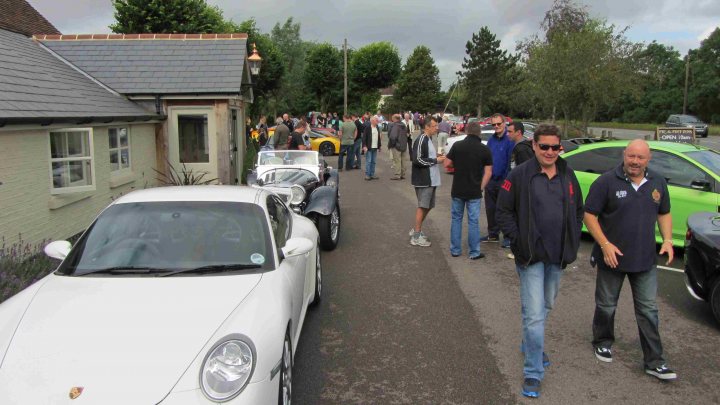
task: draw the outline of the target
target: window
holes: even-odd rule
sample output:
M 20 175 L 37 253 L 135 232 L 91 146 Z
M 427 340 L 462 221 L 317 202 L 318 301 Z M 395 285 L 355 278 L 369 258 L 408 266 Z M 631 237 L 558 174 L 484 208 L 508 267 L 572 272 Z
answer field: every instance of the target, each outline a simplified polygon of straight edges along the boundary
M 614 168 L 623 161 L 623 152 L 624 148 L 620 147 L 604 147 L 602 148 L 597 148 L 578 153 L 564 158 L 573 170 L 581 172 L 600 174 L 604 173 Z
M 94 190 L 94 172 L 92 148 L 92 128 L 60 130 L 50 132 L 50 147 L 52 190 L 54 194 Z
M 196 115 L 178 115 L 178 130 L 180 161 L 182 163 L 209 163 L 208 115 L 206 114 L 198 114 Z
M 284 247 L 286 242 L 290 237 L 291 225 L 290 221 L 291 215 L 284 203 L 276 196 L 268 196 L 267 203 L 268 212 L 272 229 L 278 249 Z
M 128 129 L 129 128 L 122 127 L 118 128 L 109 128 L 108 130 L 109 152 L 110 156 L 111 172 L 126 171 L 130 170 L 130 137 Z
M 669 185 L 691 188 L 691 183 L 695 180 L 704 180 L 713 184 L 713 179 L 708 175 L 693 164 L 675 155 L 656 150 L 652 152 L 652 157 L 648 165 L 650 169 L 664 177 Z

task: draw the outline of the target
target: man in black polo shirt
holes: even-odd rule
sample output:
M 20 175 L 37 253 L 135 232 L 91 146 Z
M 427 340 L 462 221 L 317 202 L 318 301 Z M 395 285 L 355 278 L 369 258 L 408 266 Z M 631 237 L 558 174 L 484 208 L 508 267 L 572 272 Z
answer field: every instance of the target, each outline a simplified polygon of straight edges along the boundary
M 480 252 L 480 238 L 479 219 L 482 194 L 492 174 L 492 156 L 489 149 L 481 142 L 481 126 L 476 121 L 468 125 L 466 138 L 455 143 L 448 153 L 444 163 L 446 168 L 452 165 L 455 169 L 451 193 L 452 200 L 451 215 L 451 239 L 450 250 L 453 257 L 461 256 L 462 222 L 466 207 L 468 212 L 468 252 L 470 260 L 483 258 L 484 254 Z
M 596 241 L 592 254 L 592 262 L 598 266 L 595 295 L 596 307 L 593 322 L 593 344 L 596 357 L 603 362 L 612 362 L 611 346 L 614 342 L 614 318 L 621 289 L 625 276 L 629 279 L 644 358 L 645 373 L 662 380 L 674 380 L 677 374 L 667 367 L 659 334 L 659 321 L 656 301 L 657 289 L 657 280 L 655 236 L 655 223 L 659 225 L 663 241 L 660 254 L 668 254 L 667 265 L 673 260 L 672 229 L 669 195 L 666 180 L 661 176 L 646 169 L 651 156 L 649 146 L 644 140 L 633 140 L 625 149 L 623 163 L 613 170 L 603 174 L 592 184 L 586 202 L 585 224 Z

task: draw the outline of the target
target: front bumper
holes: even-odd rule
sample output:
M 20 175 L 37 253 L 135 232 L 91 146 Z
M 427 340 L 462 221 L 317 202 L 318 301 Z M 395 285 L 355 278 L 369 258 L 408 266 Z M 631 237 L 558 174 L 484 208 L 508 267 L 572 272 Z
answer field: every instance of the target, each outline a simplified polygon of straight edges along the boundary
M 232 400 L 222 403 L 230 405 L 254 405 L 277 404 L 278 400 L 279 380 L 279 374 L 273 379 L 268 378 L 258 382 L 248 384 L 242 392 Z M 171 393 L 159 404 L 166 405 L 212 404 L 217 403 L 208 399 L 203 393 L 200 388 L 192 390 Z

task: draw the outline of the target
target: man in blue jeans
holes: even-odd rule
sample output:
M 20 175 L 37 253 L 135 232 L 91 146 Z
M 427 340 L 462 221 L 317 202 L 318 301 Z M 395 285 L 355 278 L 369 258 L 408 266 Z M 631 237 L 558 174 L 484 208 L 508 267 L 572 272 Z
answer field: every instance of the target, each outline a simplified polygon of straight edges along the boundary
M 492 156 L 489 149 L 481 141 L 481 127 L 479 123 L 473 122 L 468 125 L 466 138 L 455 143 L 448 152 L 444 164 L 445 168 L 454 167 L 455 169 L 451 191 L 452 202 L 451 215 L 451 237 L 450 250 L 453 257 L 461 256 L 462 222 L 466 206 L 468 213 L 468 254 L 470 259 L 479 259 L 485 256 L 480 250 L 480 238 L 479 219 L 482 194 L 492 174 Z
M 519 276 L 522 313 L 522 342 L 521 349 L 524 353 L 524 360 L 522 394 L 528 397 L 539 397 L 541 381 L 544 377 L 544 366 L 551 363 L 544 350 L 545 321 L 554 305 L 563 269 L 577 258 L 583 215 L 583 202 L 580 188 L 573 170 L 559 157 L 560 145 L 560 132 L 556 125 L 540 124 L 534 134 L 533 147 L 536 156 L 513 169 L 500 187 L 497 210 L 497 221 L 503 233 L 510 241 L 510 247 L 515 257 L 516 270 Z
M 596 179 L 590 188 L 586 202 L 585 224 L 596 241 L 592 253 L 592 261 L 597 267 L 595 299 L 596 305 L 593 321 L 593 348 L 596 359 L 608 363 L 612 361 L 611 347 L 614 342 L 614 318 L 620 293 L 625 277 L 629 280 L 644 359 L 644 368 L 646 373 L 661 380 L 673 380 L 678 377 L 673 370 L 667 367 L 659 332 L 658 310 L 656 301 L 657 281 L 655 228 L 657 224 L 664 239 L 659 254 L 668 254 L 667 265 L 673 260 L 672 223 L 668 187 L 664 177 L 646 169 L 651 157 L 649 145 L 643 140 L 634 140 L 625 148 L 623 163 Z
M 365 180 L 373 180 L 378 178 L 375 174 L 375 169 L 378 150 L 381 150 L 381 131 L 378 125 L 378 118 L 374 116 L 370 120 L 370 125 L 365 127 L 362 139 L 363 149 L 366 159 Z

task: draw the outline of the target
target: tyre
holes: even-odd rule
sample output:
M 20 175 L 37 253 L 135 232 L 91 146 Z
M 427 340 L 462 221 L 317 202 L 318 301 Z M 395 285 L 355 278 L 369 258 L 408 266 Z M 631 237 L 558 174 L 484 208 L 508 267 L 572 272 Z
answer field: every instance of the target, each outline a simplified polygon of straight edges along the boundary
M 315 283 L 315 290 L 313 299 L 310 305 L 313 306 L 317 306 L 320 302 L 322 298 L 322 270 L 320 250 L 320 245 L 319 240 L 316 249 L 316 260 Z
M 335 149 L 334 145 L 330 142 L 322 142 L 318 148 L 321 155 L 326 156 L 330 156 L 334 155 L 335 151 Z
M 720 322 L 720 277 L 717 277 L 710 292 L 709 297 L 709 302 L 714 316 L 717 321 Z
M 339 203 L 336 203 L 335 207 L 330 215 L 318 215 L 318 227 L 320 239 L 320 245 L 323 250 L 330 251 L 336 248 L 339 239 L 340 223 L 340 212 Z
M 292 400 L 292 347 L 288 328 L 284 339 L 280 373 L 278 399 L 278 405 L 290 405 Z

